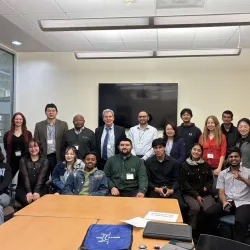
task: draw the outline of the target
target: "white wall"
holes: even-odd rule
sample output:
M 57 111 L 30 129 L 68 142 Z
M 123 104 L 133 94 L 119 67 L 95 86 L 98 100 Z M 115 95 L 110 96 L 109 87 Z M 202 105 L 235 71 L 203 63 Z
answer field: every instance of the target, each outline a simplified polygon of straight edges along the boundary
M 47 103 L 53 102 L 58 106 L 59 112 L 58 118 L 67 121 L 72 128 L 72 118 L 75 114 L 80 113 L 84 115 L 87 127 L 94 129 L 97 125 L 98 99 L 98 83 L 170 83 L 175 82 L 179 83 L 178 114 L 182 108 L 188 107 L 192 109 L 194 114 L 193 120 L 199 127 L 203 128 L 205 118 L 210 114 L 214 114 L 220 118 L 223 110 L 228 109 L 233 111 L 235 115 L 235 124 L 241 117 L 250 117 L 249 110 L 250 80 L 250 50 L 244 50 L 240 57 L 222 57 L 151 59 L 103 60 L 76 60 L 72 53 L 22 53 L 18 54 L 17 62 L 16 91 L 16 111 L 22 111 L 27 119 L 29 129 L 33 132 L 34 127 L 36 122 L 45 119 L 44 108 Z M 164 107 L 159 107 L 159 111 Z

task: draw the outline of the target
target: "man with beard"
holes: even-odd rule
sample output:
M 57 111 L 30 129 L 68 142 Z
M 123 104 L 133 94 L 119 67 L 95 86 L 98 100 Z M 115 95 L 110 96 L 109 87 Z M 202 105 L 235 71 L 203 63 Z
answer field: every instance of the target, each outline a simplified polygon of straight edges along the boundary
M 85 122 L 85 120 L 83 116 L 79 114 L 75 116 L 74 116 L 73 120 L 74 128 L 71 129 L 65 132 L 64 134 L 62 146 L 62 151 L 61 156 L 63 161 L 66 148 L 70 146 L 74 146 L 77 150 L 79 159 L 83 159 L 83 156 L 88 152 L 93 152 L 96 150 L 95 141 L 95 135 L 93 131 L 84 126 Z
M 217 184 L 217 189 L 219 189 L 219 195 L 220 201 L 211 207 L 205 212 L 207 216 L 207 222 L 209 233 L 212 234 L 216 231 L 219 216 L 220 217 L 227 214 L 231 214 L 235 215 L 235 236 L 234 238 L 236 241 L 245 242 L 246 238 L 246 234 L 250 220 L 250 169 L 240 165 L 241 161 L 241 150 L 237 147 L 231 147 L 228 151 L 228 160 L 230 167 L 219 173 Z
M 196 127 L 194 123 L 191 123 L 191 119 L 193 115 L 192 112 L 192 110 L 188 108 L 185 108 L 181 111 L 180 116 L 183 122 L 177 129 L 178 131 L 178 135 L 184 139 L 186 152 L 186 157 L 188 157 L 190 155 L 191 149 L 195 143 L 198 143 L 200 135 L 202 134 L 200 129 L 197 127 Z
M 144 160 L 146 160 L 153 155 L 153 150 L 151 146 L 154 139 L 158 138 L 158 134 L 157 129 L 149 125 L 148 126 L 149 117 L 148 113 L 144 111 L 142 111 L 138 114 L 138 118 L 139 124 L 131 128 L 129 132 L 129 138 L 131 139 L 133 147 L 132 154 L 133 154 Z
M 147 190 L 148 184 L 148 180 L 146 170 L 143 162 L 137 157 L 131 154 L 132 147 L 132 143 L 130 139 L 126 138 L 126 139 L 121 140 L 119 144 L 119 148 L 120 154 L 114 155 L 108 159 L 104 168 L 104 171 L 108 179 L 108 185 L 112 196 L 133 197 L 143 198 Z

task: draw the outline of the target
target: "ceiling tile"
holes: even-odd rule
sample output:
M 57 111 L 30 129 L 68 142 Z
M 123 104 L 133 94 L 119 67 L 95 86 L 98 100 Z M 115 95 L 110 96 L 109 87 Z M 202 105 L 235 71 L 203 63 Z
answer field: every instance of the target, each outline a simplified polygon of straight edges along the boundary
M 123 41 L 156 41 L 157 39 L 157 34 L 156 30 L 151 29 L 149 30 L 125 30 L 119 31 L 119 33 Z
M 38 20 L 49 19 L 68 19 L 68 18 L 63 12 L 60 14 L 37 14 L 33 15 L 35 14 L 24 15 L 31 23 L 40 28 L 38 24 Z
M 65 45 L 65 47 L 67 50 L 68 51 L 74 52 L 75 51 L 93 51 L 94 49 L 94 47 L 89 43 L 67 43 L 69 44 Z
M 31 22 L 24 17 L 25 16 L 19 15 L 3 15 L 4 17 L 13 23 L 17 26 L 25 31 L 39 30 L 39 28 L 31 23 Z
M 99 42 L 101 43 L 96 42 L 95 43 L 91 43 L 94 47 L 97 50 L 102 51 L 100 50 L 107 51 L 119 51 L 124 50 L 126 49 L 123 42 Z
M 191 45 L 192 41 L 190 40 L 191 41 L 177 40 L 172 40 L 170 41 L 158 41 L 158 50 L 172 50 L 185 49 L 189 49 Z
M 239 43 L 239 40 L 237 39 L 230 39 L 225 45 L 224 47 L 227 48 L 237 48 Z
M 84 12 L 74 13 L 66 13 L 68 17 L 72 19 L 83 18 L 106 18 L 111 16 L 110 13 L 106 12 L 96 12 L 92 11 L 86 12 L 82 11 Z
M 109 42 L 107 41 L 114 42 L 122 42 L 122 40 L 118 32 L 118 31 L 113 30 L 115 31 L 109 30 L 111 31 L 83 31 L 82 33 L 86 38 L 88 41 L 93 42 Z
M 87 42 L 88 42 L 86 38 L 84 37 L 80 31 L 66 31 L 62 32 L 45 32 L 47 36 L 51 38 L 54 41 L 60 44 L 74 43 Z
M 62 13 L 62 11 L 58 5 L 52 0 L 4 0 L 8 3 L 18 11 L 22 14 L 44 14 L 42 13 L 51 14 L 58 14 Z
M 224 39 L 208 40 L 197 40 L 195 39 L 192 44 L 191 48 L 194 49 L 209 49 L 224 48 L 225 44 L 227 43 L 228 39 Z
M 197 28 L 175 28 L 173 29 L 159 29 L 157 30 L 158 36 L 159 41 L 167 41 L 184 40 L 189 41 L 193 40 L 196 29 Z
M 212 7 L 210 8 L 227 7 L 241 7 L 243 8 L 245 6 L 250 6 L 250 4 L 249 0 L 207 0 L 206 6 L 207 8 Z
M 12 14 L 18 14 L 15 9 L 5 2 L 1 1 L 0 2 L 0 14 L 9 14 L 7 15 Z
M 125 42 L 125 47 L 126 45 L 127 50 L 156 50 L 157 48 L 157 41 L 142 41 L 138 42 Z

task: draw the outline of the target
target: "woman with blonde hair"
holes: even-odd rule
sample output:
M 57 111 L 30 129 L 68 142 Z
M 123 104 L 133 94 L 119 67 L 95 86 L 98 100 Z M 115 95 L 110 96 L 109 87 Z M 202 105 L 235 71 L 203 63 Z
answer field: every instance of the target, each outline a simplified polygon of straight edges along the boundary
M 214 181 L 212 190 L 212 194 L 216 194 L 216 188 L 217 178 L 222 169 L 226 154 L 227 147 L 226 138 L 224 134 L 222 134 L 220 124 L 217 117 L 212 115 L 209 115 L 205 121 L 205 123 L 203 133 L 200 137 L 199 142 L 203 147 L 204 151 L 203 152 L 203 159 L 209 163 L 213 171 L 214 175 Z

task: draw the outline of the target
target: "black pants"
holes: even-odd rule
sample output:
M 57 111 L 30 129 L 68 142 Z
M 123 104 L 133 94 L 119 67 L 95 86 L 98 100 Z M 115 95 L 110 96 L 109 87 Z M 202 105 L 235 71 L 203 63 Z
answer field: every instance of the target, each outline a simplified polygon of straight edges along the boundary
M 54 169 L 57 164 L 57 161 L 56 154 L 54 153 L 47 155 L 47 158 L 49 162 L 49 171 L 48 175 L 50 174 L 52 175 Z
M 218 202 L 207 210 L 206 209 L 205 215 L 206 213 L 206 222 L 208 229 L 208 233 L 210 234 L 214 234 L 218 225 L 218 221 L 219 217 L 221 217 L 225 215 L 231 214 L 235 215 L 235 235 L 234 239 L 237 241 L 241 242 L 245 242 L 246 238 L 246 234 L 248 227 L 250 223 L 250 205 L 243 205 L 239 207 L 235 207 L 234 203 L 233 203 L 229 213 L 227 213 L 223 210 L 223 206 L 221 202 Z
M 97 167 L 99 170 L 103 170 L 107 160 L 101 159 L 98 161 Z
M 186 209 L 186 207 L 182 194 L 180 190 L 176 190 L 173 192 L 175 193 L 168 197 L 167 198 L 177 199 L 180 207 L 180 209 L 182 213 L 183 215 L 183 213 Z M 166 197 L 164 197 L 160 196 L 160 194 L 153 191 L 150 191 L 147 195 L 147 197 L 152 198 L 165 198 L 166 200 Z

